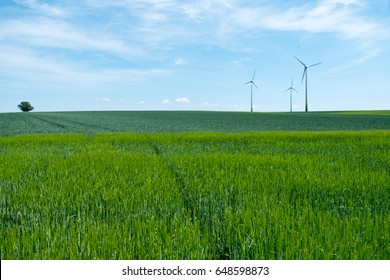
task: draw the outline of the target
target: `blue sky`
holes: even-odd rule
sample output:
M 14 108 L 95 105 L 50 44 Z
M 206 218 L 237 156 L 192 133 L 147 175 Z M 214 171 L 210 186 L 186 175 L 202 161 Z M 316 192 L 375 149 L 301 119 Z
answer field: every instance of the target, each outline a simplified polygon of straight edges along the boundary
M 0 0 L 0 112 L 14 112 L 21 101 L 30 101 L 37 111 L 120 110 L 207 110 L 250 111 L 250 86 L 243 84 L 251 79 L 256 69 L 255 82 L 260 89 L 253 92 L 254 112 L 289 111 L 289 93 L 285 92 L 294 77 L 294 87 L 300 92 L 292 97 L 294 111 L 304 111 L 304 87 L 301 83 L 303 68 L 293 56 L 310 65 L 319 62 L 324 63 L 309 69 L 308 85 L 309 111 L 390 109 L 390 0 L 335 0 L 297 1 L 201 0 L 197 1 L 175 0 L 76 0 L 49 1 L 41 0 Z

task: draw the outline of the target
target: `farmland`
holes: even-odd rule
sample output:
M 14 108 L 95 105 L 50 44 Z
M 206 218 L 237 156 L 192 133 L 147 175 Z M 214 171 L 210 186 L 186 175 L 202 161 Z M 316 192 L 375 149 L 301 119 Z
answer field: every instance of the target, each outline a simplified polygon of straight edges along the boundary
M 126 112 L 62 112 L 40 113 L 8 113 L 0 114 L 0 136 L 6 136 L 22 134 L 74 133 L 88 134 L 122 132 L 152 133 L 203 132 L 207 131 L 214 132 L 225 132 L 232 133 L 254 131 L 319 131 L 342 130 L 377 130 L 390 129 L 390 111 L 337 112 L 295 113 L 254 113 L 254 114 L 234 112 L 169 111 L 163 112 L 154 111 L 136 112 Z
M 86 112 L 82 113 L 54 113 L 0 114 L 1 135 L 0 142 L 0 172 L 1 259 L 390 259 L 390 137 L 388 112 L 357 113 L 269 114 L 178 112 L 128 112 Z

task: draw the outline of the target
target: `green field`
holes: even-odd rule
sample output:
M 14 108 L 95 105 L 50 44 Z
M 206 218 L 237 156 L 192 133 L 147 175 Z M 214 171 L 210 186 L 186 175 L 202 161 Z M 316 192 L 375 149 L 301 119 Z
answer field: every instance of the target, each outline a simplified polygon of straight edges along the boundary
M 66 112 L 44 113 L 10 113 L 0 114 L 0 135 L 6 136 L 22 134 L 74 133 L 90 134 L 120 132 L 154 133 L 159 132 L 165 133 L 178 132 L 223 132 L 232 133 L 254 131 L 319 131 L 342 130 L 390 130 L 390 111 L 335 112 L 297 113 L 252 113 L 184 111 L 165 111 L 126 112 Z
M 263 114 L 203 112 L 112 112 L 0 114 L 0 172 L 1 259 L 249 259 L 390 259 L 390 114 L 383 112 L 286 114 L 277 113 Z

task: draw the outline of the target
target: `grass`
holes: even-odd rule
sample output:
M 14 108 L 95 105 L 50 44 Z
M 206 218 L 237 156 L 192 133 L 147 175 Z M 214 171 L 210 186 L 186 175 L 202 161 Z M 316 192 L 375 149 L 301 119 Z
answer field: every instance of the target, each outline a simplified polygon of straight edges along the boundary
M 145 121 L 132 120 L 136 113 L 85 113 L 83 120 L 77 117 L 84 113 L 7 114 L 1 118 L 13 118 L 17 124 L 33 122 L 38 132 L 63 133 L 72 125 L 72 133 L 87 129 L 84 134 L 24 135 L 0 138 L 0 218 L 1 259 L 374 259 L 390 259 L 390 133 L 387 129 L 373 131 L 239 132 L 245 122 L 248 127 L 267 128 L 266 119 L 272 120 L 271 114 L 239 114 L 233 123 L 233 113 L 208 113 L 199 120 L 200 112 L 171 112 L 164 114 L 153 112 L 140 112 L 139 118 Z M 128 133 L 94 134 L 100 130 L 109 129 L 108 120 L 116 119 L 110 129 L 122 128 L 152 130 L 156 128 L 151 120 L 169 125 L 167 120 L 175 115 L 178 125 L 177 130 L 184 129 L 184 121 L 177 118 L 182 114 L 183 118 L 192 119 L 193 131 L 209 117 L 214 123 L 204 122 L 205 129 L 215 127 L 222 130 L 229 121 L 235 134 L 220 132 L 155 133 Z M 373 123 L 375 128 L 388 126 L 388 116 L 369 115 L 360 127 Z M 310 124 L 308 115 L 291 114 L 292 122 L 306 120 L 307 130 L 317 130 L 317 126 Z M 318 113 L 318 121 L 324 124 L 337 116 Z M 274 123 L 289 119 L 290 115 L 275 114 Z M 337 117 L 341 128 L 353 118 Z M 18 134 L 21 130 L 11 130 L 2 135 Z M 47 128 L 38 127 L 39 123 L 47 123 Z M 16 127 L 7 120 L 8 127 Z

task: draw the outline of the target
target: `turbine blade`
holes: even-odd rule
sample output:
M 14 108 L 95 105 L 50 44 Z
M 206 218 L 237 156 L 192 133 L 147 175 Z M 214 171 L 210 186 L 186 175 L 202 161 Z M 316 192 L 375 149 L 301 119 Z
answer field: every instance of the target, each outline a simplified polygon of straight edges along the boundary
M 290 89 L 294 91 L 297 93 L 300 93 L 298 91 L 293 88 Z
M 303 83 L 303 81 L 305 77 L 306 74 L 307 76 L 307 68 L 305 67 L 303 74 L 301 83 Z
M 307 67 L 304 63 L 295 56 L 294 57 L 306 68 Z
M 289 88 L 284 91 L 285 92 L 286 92 L 290 90 L 292 88 Z
M 256 70 L 255 70 L 253 75 L 252 82 L 254 79 L 256 74 Z
M 250 81 L 243 84 L 248 84 L 252 82 Z
M 309 66 L 308 68 L 321 64 L 323 63 L 321 62 L 314 64 Z
M 292 77 L 291 86 L 292 88 L 293 86 L 293 79 Z
M 258 89 L 259 89 L 256 84 L 252 81 L 252 84 Z

